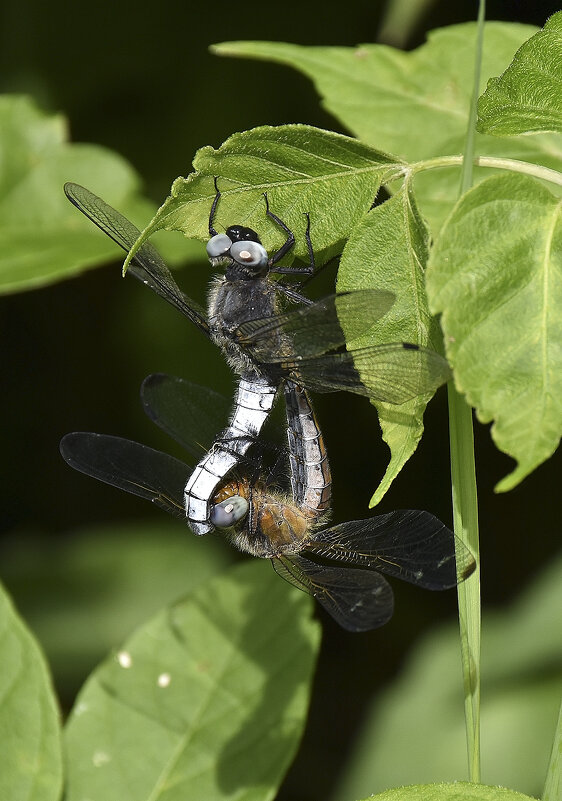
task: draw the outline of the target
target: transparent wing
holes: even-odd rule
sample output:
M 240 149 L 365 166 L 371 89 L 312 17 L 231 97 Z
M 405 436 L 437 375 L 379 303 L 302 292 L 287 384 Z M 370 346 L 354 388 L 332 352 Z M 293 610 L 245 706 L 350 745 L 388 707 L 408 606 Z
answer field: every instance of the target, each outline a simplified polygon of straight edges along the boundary
M 440 520 L 428 512 L 413 510 L 400 510 L 368 519 L 348 522 L 320 532 L 305 548 L 308 553 L 360 567 L 378 570 L 429 590 L 444 590 L 452 587 L 469 576 L 476 567 L 473 556 Z
M 402 342 L 362 347 L 354 346 L 353 341 L 368 332 L 373 326 L 393 305 L 394 295 L 390 292 L 375 290 L 360 290 L 330 296 L 305 307 L 284 315 L 248 322 L 239 328 L 235 335 L 238 343 L 259 363 L 280 366 L 285 374 L 307 388 L 320 392 L 347 390 L 381 401 L 399 404 L 419 395 L 432 393 L 451 377 L 451 371 L 445 359 L 434 351 L 417 345 Z
M 451 370 L 446 360 L 433 350 L 405 343 L 391 343 L 354 349 L 350 344 L 347 350 L 311 358 L 295 359 L 284 364 L 284 368 L 291 378 L 308 389 L 319 392 L 346 390 L 380 401 L 396 404 L 401 404 L 419 395 L 434 393 L 436 389 L 451 378 Z
M 208 336 L 209 330 L 206 313 L 203 307 L 180 290 L 167 266 L 154 246 L 147 242 L 137 251 L 128 271 L 182 313 Z M 87 217 L 124 250 L 128 252 L 141 234 L 140 230 L 123 215 L 89 190 L 75 183 L 66 183 L 64 189 L 69 200 Z
M 235 340 L 259 362 L 281 363 L 294 357 L 316 356 L 341 346 L 366 333 L 389 311 L 395 300 L 395 294 L 384 290 L 359 290 L 331 295 L 294 311 L 272 317 L 249 321 L 240 326 L 235 333 Z
M 196 457 L 200 458 L 203 451 L 207 450 L 215 440 L 218 432 L 227 424 L 231 409 L 231 402 L 221 395 L 211 390 L 180 378 L 164 374 L 152 374 L 145 379 L 141 387 L 141 398 L 145 412 L 155 423 Z
M 228 441 L 223 438 L 224 429 L 231 415 L 231 404 L 225 397 L 206 388 L 177 377 L 164 374 L 153 374 L 146 378 L 141 387 L 141 397 L 146 414 L 163 430 L 199 460 L 204 452 L 219 441 L 222 448 L 228 450 Z M 280 486 L 285 486 L 286 464 L 285 449 L 278 444 L 281 432 L 272 426 L 273 441 L 261 438 L 252 445 L 251 452 L 242 457 L 238 454 L 237 463 L 253 480 L 265 472 L 268 482 L 273 481 Z M 235 446 L 232 453 L 237 453 Z
M 366 631 L 380 627 L 390 619 L 393 613 L 394 601 L 392 589 L 381 574 L 364 570 L 341 567 L 319 565 L 299 555 L 277 557 L 271 560 L 274 568 L 278 574 L 290 583 L 313 596 L 343 628 L 353 632 Z
M 185 512 L 183 504 L 183 492 L 188 477 L 191 471 L 189 467 L 177 459 L 138 443 L 117 437 L 86 432 L 74 432 L 64 436 L 60 444 L 61 453 L 66 462 L 76 470 L 132 494 L 148 500 L 160 508 L 177 517 L 185 519 Z

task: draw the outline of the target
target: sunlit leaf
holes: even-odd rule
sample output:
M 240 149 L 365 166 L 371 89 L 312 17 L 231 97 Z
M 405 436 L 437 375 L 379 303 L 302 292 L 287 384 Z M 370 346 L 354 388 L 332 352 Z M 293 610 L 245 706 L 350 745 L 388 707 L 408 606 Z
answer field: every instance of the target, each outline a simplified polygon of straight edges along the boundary
M 485 93 L 480 97 L 478 105 L 478 128 L 481 132 L 499 135 L 512 135 L 540 131 L 562 131 L 562 12 L 558 12 L 549 19 L 542 30 L 525 42 L 517 52 L 512 62 L 501 76 L 490 79 Z
M 247 225 L 257 231 L 268 250 L 273 251 L 285 242 L 286 236 L 279 226 L 266 218 L 263 193 L 267 192 L 270 207 L 295 233 L 297 239 L 294 254 L 308 260 L 304 235 L 307 211 L 311 216 L 311 236 L 315 251 L 320 254 L 331 249 L 338 252 L 353 226 L 369 209 L 376 195 L 383 175 L 396 163 L 396 159 L 348 137 L 304 125 L 288 125 L 276 127 L 262 127 L 233 135 L 216 150 L 208 146 L 199 150 L 193 162 L 195 173 L 174 182 L 171 194 L 145 232 L 145 237 L 162 228 L 182 231 L 188 236 L 208 240 L 208 222 L 210 207 L 215 196 L 214 177 L 223 196 L 218 207 L 215 226 L 220 231 L 233 224 Z
M 517 468 L 497 485 L 499 491 L 511 489 L 555 451 L 562 433 L 562 228 L 560 200 L 535 180 L 525 176 L 504 175 L 491 178 L 466 194 L 454 209 L 432 251 L 427 276 L 427 285 L 432 311 L 441 313 L 447 356 L 454 369 L 457 388 L 465 395 L 483 423 L 493 421 L 491 432 L 497 446 L 518 461 Z
M 501 786 L 491 786 L 466 782 L 455 782 L 449 784 L 443 783 L 394 788 L 370 797 L 364 801 L 536 801 L 530 797 Z
M 18 616 L 5 592 L 0 588 L 0 739 L 2 746 L 0 761 L 0 798 L 12 801 L 59 801 L 62 781 L 59 715 L 46 663 L 37 642 Z
M 87 798 L 91 801 L 212 801 L 216 799 L 272 799 L 297 747 L 305 721 L 315 657 L 319 642 L 319 625 L 310 620 L 311 599 L 278 579 L 267 563 L 251 560 L 194 591 L 185 600 L 161 612 L 133 635 L 117 654 L 97 669 L 78 698 L 67 728 L 68 801 Z
M 511 606 L 494 613 L 484 612 L 482 630 L 482 781 L 488 784 L 499 783 L 540 798 L 546 774 L 559 705 L 562 657 L 562 641 L 556 636 L 562 599 L 560 576 L 562 558 L 558 558 Z M 331 801 L 346 801 L 404 783 L 451 781 L 468 775 L 457 625 L 447 625 L 430 634 L 420 642 L 396 682 L 385 691 L 369 710 L 353 756 Z
M 473 77 L 476 23 L 464 23 L 429 32 L 427 43 L 407 53 L 384 45 L 365 44 L 355 48 L 333 47 L 308 47 L 280 42 L 229 42 L 214 46 L 213 51 L 220 55 L 254 58 L 282 63 L 301 71 L 313 81 L 326 109 L 336 117 L 345 128 L 365 142 L 409 162 L 463 153 Z M 477 154 L 517 158 L 558 169 L 562 155 L 562 138 L 554 133 L 499 142 L 495 137 L 477 135 L 475 146 Z M 435 232 L 458 197 L 460 172 L 459 168 L 422 173 L 416 180 L 416 195 L 422 213 Z M 488 22 L 485 27 L 482 84 L 508 66 L 515 52 L 537 29 L 533 27 L 510 23 Z M 474 181 L 482 180 L 490 171 L 475 169 Z
M 338 290 L 381 288 L 395 292 L 396 301 L 389 313 L 385 315 L 371 332 L 365 344 L 408 341 L 442 352 L 442 336 L 437 321 L 430 316 L 425 288 L 424 271 L 428 253 L 428 231 L 418 212 L 409 184 L 384 203 L 372 210 L 361 224 L 357 226 L 343 252 L 338 275 Z M 415 450 L 423 432 L 423 414 L 429 397 L 424 396 L 398 406 L 384 403 L 376 403 L 384 439 L 391 451 L 391 458 L 385 474 L 371 501 L 373 506 L 379 502 L 393 481 Z
M 65 181 L 74 180 L 87 186 L 139 223 L 143 227 L 154 212 L 154 206 L 139 195 L 140 181 L 129 164 L 117 154 L 99 146 L 69 143 L 66 122 L 62 116 L 42 113 L 27 96 L 7 95 L 0 98 L 0 293 L 37 288 L 74 275 L 89 267 L 103 264 L 120 253 L 119 248 L 101 234 L 68 203 L 62 188 Z M 188 252 L 185 243 L 164 243 L 167 257 L 175 259 Z

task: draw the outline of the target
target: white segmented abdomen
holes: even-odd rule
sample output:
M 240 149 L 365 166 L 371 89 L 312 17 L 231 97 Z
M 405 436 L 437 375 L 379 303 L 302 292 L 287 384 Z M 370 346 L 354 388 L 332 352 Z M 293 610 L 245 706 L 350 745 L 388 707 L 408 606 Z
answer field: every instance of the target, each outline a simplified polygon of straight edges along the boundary
M 235 398 L 235 406 L 229 425 L 223 432 L 220 438 L 197 465 L 187 482 L 184 491 L 184 504 L 188 523 L 194 532 L 200 536 L 209 533 L 215 528 L 210 521 L 210 505 L 213 497 L 229 472 L 239 463 L 241 458 L 257 438 L 274 404 L 278 388 L 264 379 L 240 379 Z

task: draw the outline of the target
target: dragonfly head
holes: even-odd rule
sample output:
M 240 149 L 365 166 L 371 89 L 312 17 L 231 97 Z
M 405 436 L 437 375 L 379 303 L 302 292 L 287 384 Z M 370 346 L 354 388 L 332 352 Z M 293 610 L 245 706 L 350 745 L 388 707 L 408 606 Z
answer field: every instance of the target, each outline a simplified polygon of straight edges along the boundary
M 246 498 L 236 495 L 227 498 L 212 507 L 210 519 L 213 524 L 218 528 L 228 528 L 233 526 L 240 521 L 247 515 L 249 508 L 249 504 Z
M 212 265 L 216 266 L 223 264 L 240 269 L 245 276 L 254 277 L 268 270 L 269 258 L 267 252 L 261 243 L 256 232 L 249 228 L 241 226 L 231 226 L 222 234 L 215 234 L 208 242 L 206 248 L 208 256 Z
M 226 236 L 233 242 L 247 242 L 249 241 L 261 244 L 258 234 L 253 229 L 238 225 L 227 227 Z

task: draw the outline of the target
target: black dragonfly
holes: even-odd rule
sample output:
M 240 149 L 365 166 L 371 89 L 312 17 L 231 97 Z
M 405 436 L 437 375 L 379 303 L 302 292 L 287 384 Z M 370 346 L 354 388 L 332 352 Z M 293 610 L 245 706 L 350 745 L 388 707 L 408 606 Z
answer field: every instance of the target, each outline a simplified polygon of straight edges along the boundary
M 276 572 L 288 581 L 314 597 L 342 627 L 350 631 L 366 631 L 382 625 L 392 617 L 394 603 L 393 592 L 382 572 L 426 589 L 445 590 L 467 578 L 476 567 L 473 557 L 441 521 L 426 511 L 403 510 L 322 529 L 322 517 L 295 503 L 290 494 L 270 487 L 267 479 L 251 461 L 248 471 L 226 482 L 213 497 L 212 517 L 233 546 L 256 557 L 270 559 Z M 147 500 L 171 514 L 185 520 L 182 492 L 191 469 L 180 460 L 138 443 L 116 437 L 76 431 L 64 437 L 60 444 L 63 458 L 75 469 Z M 155 374 L 144 381 L 141 393 L 145 410 L 164 430 L 194 454 L 194 430 L 198 439 L 214 437 L 214 412 L 224 412 L 228 402 L 209 390 L 179 379 Z
M 210 501 L 216 489 L 256 439 L 270 411 L 282 383 L 290 394 L 293 385 L 320 392 L 346 390 L 398 405 L 418 395 L 430 393 L 452 376 L 447 362 L 436 352 L 414 344 L 401 342 L 359 347 L 352 342 L 369 330 L 394 305 L 394 294 L 384 290 L 366 290 L 334 294 L 313 303 L 294 289 L 270 278 L 272 274 L 310 274 L 315 265 L 308 224 L 306 235 L 310 264 L 302 269 L 278 264 L 291 249 L 295 238 L 287 226 L 269 208 L 266 196 L 266 213 L 288 236 L 282 247 L 269 257 L 256 232 L 243 226 L 230 226 L 223 235 L 213 226 L 220 195 L 218 187 L 210 210 L 207 252 L 213 266 L 224 266 L 226 272 L 212 280 L 207 311 L 181 291 L 159 254 L 149 242 L 142 245 L 134 255 L 129 271 L 193 322 L 204 333 L 219 345 L 240 378 L 229 425 L 198 465 L 185 488 L 184 505 L 188 520 L 195 533 L 204 534 L 211 530 Z M 129 220 L 84 187 L 69 182 L 64 189 L 72 203 L 126 251 L 130 250 L 141 233 Z M 281 296 L 302 303 L 300 308 L 284 312 L 280 305 Z

